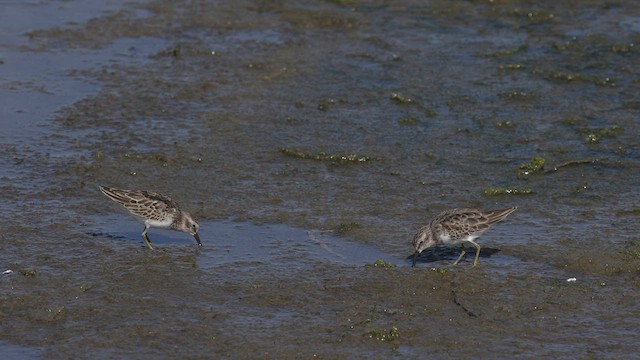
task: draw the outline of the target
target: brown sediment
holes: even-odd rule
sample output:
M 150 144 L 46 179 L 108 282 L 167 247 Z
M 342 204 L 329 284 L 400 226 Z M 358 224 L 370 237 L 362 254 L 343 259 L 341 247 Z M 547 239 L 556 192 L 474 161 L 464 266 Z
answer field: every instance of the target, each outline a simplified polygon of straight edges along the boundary
M 159 0 L 93 16 L 47 29 L 28 30 L 28 43 L 0 62 L 17 75 L 63 62 L 66 69 L 33 81 L 9 80 L 0 88 L 5 96 L 32 92 L 53 101 L 77 83 L 98 84 L 92 91 L 64 102 L 58 111 L 45 114 L 44 134 L 26 140 L 3 138 L 0 161 L 3 194 L 0 263 L 10 272 L 0 276 L 0 327 L 4 341 L 46 349 L 45 358 L 103 357 L 264 358 L 489 357 L 624 357 L 637 352 L 638 305 L 636 223 L 638 160 L 633 155 L 637 140 L 637 74 L 636 37 L 626 21 L 639 11 L 632 2 L 622 1 L 612 7 L 589 1 L 578 10 L 562 2 L 465 2 L 435 1 L 423 4 L 344 1 L 304 2 L 204 2 Z M 118 223 L 125 215 L 114 212 L 96 192 L 96 184 L 106 182 L 127 188 L 155 189 L 184 200 L 202 223 L 200 249 L 177 236 L 152 254 L 141 247 L 139 224 Z M 446 208 L 519 206 L 517 217 L 478 239 L 484 257 L 477 267 L 447 267 L 459 252 L 430 252 L 411 268 L 409 240 L 415 225 Z M 356 260 L 299 253 L 312 247 L 317 237 L 303 235 L 332 228 L 334 236 L 358 249 L 373 247 L 385 255 Z M 6 113 L 26 122 L 37 120 L 32 109 L 16 101 Z M 555 171 L 604 161 L 625 166 L 599 166 L 593 171 Z M 257 226 L 248 246 L 238 245 L 244 227 Z M 515 170 L 555 176 L 528 176 L 513 187 Z M 484 196 L 484 188 L 504 195 L 537 193 L 533 196 Z M 558 151 L 566 161 L 549 167 Z M 218 222 L 232 218 L 231 231 Z M 576 183 L 590 185 L 576 193 Z M 10 60 L 29 57 L 24 64 Z

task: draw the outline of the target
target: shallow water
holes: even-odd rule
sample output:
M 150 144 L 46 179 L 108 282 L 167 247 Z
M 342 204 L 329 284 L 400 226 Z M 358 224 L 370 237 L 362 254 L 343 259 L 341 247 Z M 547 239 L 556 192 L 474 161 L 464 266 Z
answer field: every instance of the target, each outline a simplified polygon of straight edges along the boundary
M 0 180 L 2 185 L 0 251 L 0 275 L 0 352 L 28 358 L 201 358 L 321 358 L 524 357 L 626 357 L 639 351 L 637 335 L 640 258 L 638 251 L 638 83 L 638 5 L 631 1 L 570 3 L 514 1 L 490 2 L 229 2 L 157 2 L 89 2 L 9 3 L 0 15 Z M 459 249 L 438 248 L 423 253 L 416 268 L 410 267 L 412 233 L 442 210 L 457 207 L 497 208 L 518 205 L 518 210 L 478 239 L 483 249 L 478 267 L 472 269 L 473 251 L 454 268 Z M 199 219 L 204 247 L 199 248 L 188 234 L 151 229 L 156 250 L 148 251 L 140 239 L 141 226 L 98 191 L 98 185 L 155 190 L 170 195 Z M 536 157 L 545 158 L 544 172 L 518 177 L 518 168 Z M 527 195 L 486 195 L 485 190 L 498 187 L 533 192 Z M 378 259 L 397 267 L 370 267 Z M 338 161 L 345 154 L 364 161 Z
M 361 266 L 367 264 L 373 264 L 374 260 L 397 261 L 391 254 L 385 253 L 375 247 L 335 236 L 330 232 L 318 230 L 306 230 L 293 228 L 283 224 L 268 224 L 260 225 L 230 221 L 216 222 L 202 221 L 198 224 L 205 230 L 200 232 L 201 238 L 205 239 L 201 248 L 196 248 L 198 255 L 198 268 L 203 270 L 212 269 L 221 264 L 240 264 L 247 267 L 252 263 L 264 265 L 292 267 L 294 262 L 304 266 L 307 261 L 316 261 Z M 95 228 L 103 231 L 89 233 L 98 241 L 110 242 L 114 241 L 145 246 L 141 239 L 142 225 L 133 219 L 128 221 L 122 216 L 110 216 L 100 219 L 95 219 Z M 196 243 L 190 235 L 152 229 L 149 236 L 154 246 L 165 251 L 178 247 L 186 247 L 185 243 Z M 126 229 L 137 231 L 132 232 Z

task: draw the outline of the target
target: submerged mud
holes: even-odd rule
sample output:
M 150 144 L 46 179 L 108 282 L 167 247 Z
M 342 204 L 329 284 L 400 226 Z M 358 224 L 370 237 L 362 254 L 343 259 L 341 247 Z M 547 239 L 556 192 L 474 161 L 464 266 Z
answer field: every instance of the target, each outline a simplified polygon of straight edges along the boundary
M 22 44 L 7 46 L 10 55 L 0 61 L 0 69 L 20 69 L 20 59 L 30 57 L 44 69 L 50 58 L 69 65 L 40 80 L 14 76 L 0 86 L 6 99 L 50 93 L 57 104 L 47 113 L 15 101 L 1 140 L 2 219 L 0 245 L 0 350 L 35 358 L 158 358 L 225 358 L 542 357 L 625 357 L 640 350 L 636 342 L 640 261 L 637 230 L 638 174 L 638 39 L 640 7 L 631 1 L 566 3 L 515 1 L 487 2 L 405 2 L 309 1 L 300 3 L 249 1 L 228 3 L 157 1 L 123 4 L 81 21 L 24 29 Z M 422 255 L 416 268 L 411 268 L 409 241 L 414 231 L 442 210 L 457 207 L 497 208 L 516 205 L 519 210 L 482 236 L 480 265 L 472 269 L 473 253 L 453 268 L 459 249 L 433 249 Z M 202 249 L 186 234 L 151 229 L 155 252 L 143 247 L 140 226 L 100 194 L 98 185 L 151 190 L 169 194 L 200 220 Z M 73 14 L 73 1 L 56 10 Z M 31 133 L 21 120 L 39 125 Z

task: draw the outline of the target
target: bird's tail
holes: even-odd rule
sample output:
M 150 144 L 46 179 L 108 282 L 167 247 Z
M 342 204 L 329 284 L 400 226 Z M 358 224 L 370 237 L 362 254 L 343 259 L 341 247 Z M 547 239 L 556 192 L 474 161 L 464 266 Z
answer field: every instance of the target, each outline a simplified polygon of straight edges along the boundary
M 515 211 L 516 211 L 517 207 L 510 207 L 510 208 L 488 211 L 487 217 L 488 217 L 489 224 L 493 224 L 499 222 L 503 220 L 509 215 Z
M 125 196 L 123 191 L 116 189 L 111 188 L 102 186 L 100 186 L 100 189 L 102 193 L 111 199 L 119 203 L 123 204 L 129 202 L 129 199 Z

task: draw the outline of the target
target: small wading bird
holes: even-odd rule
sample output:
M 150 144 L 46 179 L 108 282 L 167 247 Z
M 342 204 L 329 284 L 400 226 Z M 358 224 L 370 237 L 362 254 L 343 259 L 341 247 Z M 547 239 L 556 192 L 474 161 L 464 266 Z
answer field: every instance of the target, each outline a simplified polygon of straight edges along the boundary
M 513 207 L 504 209 L 485 211 L 474 209 L 456 209 L 445 211 L 441 213 L 427 225 L 419 229 L 412 239 L 412 244 L 415 249 L 412 265 L 414 268 L 418 257 L 421 252 L 430 247 L 438 245 L 443 245 L 452 246 L 462 244 L 462 251 L 460 255 L 453 265 L 457 265 L 466 252 L 464 248 L 464 243 L 467 242 L 475 246 L 476 250 L 475 260 L 473 266 L 477 265 L 481 247 L 474 240 L 484 233 L 490 226 L 505 219 L 508 215 L 515 211 L 517 207 Z
M 142 221 L 145 226 L 142 236 L 147 246 L 153 250 L 152 244 L 147 235 L 147 231 L 152 227 L 182 231 L 191 234 L 196 240 L 198 245 L 202 246 L 198 233 L 199 227 L 198 223 L 194 221 L 190 214 L 180 209 L 177 203 L 167 196 L 152 192 L 139 190 L 123 190 L 100 186 L 100 189 L 106 196 L 125 207 L 134 217 Z

